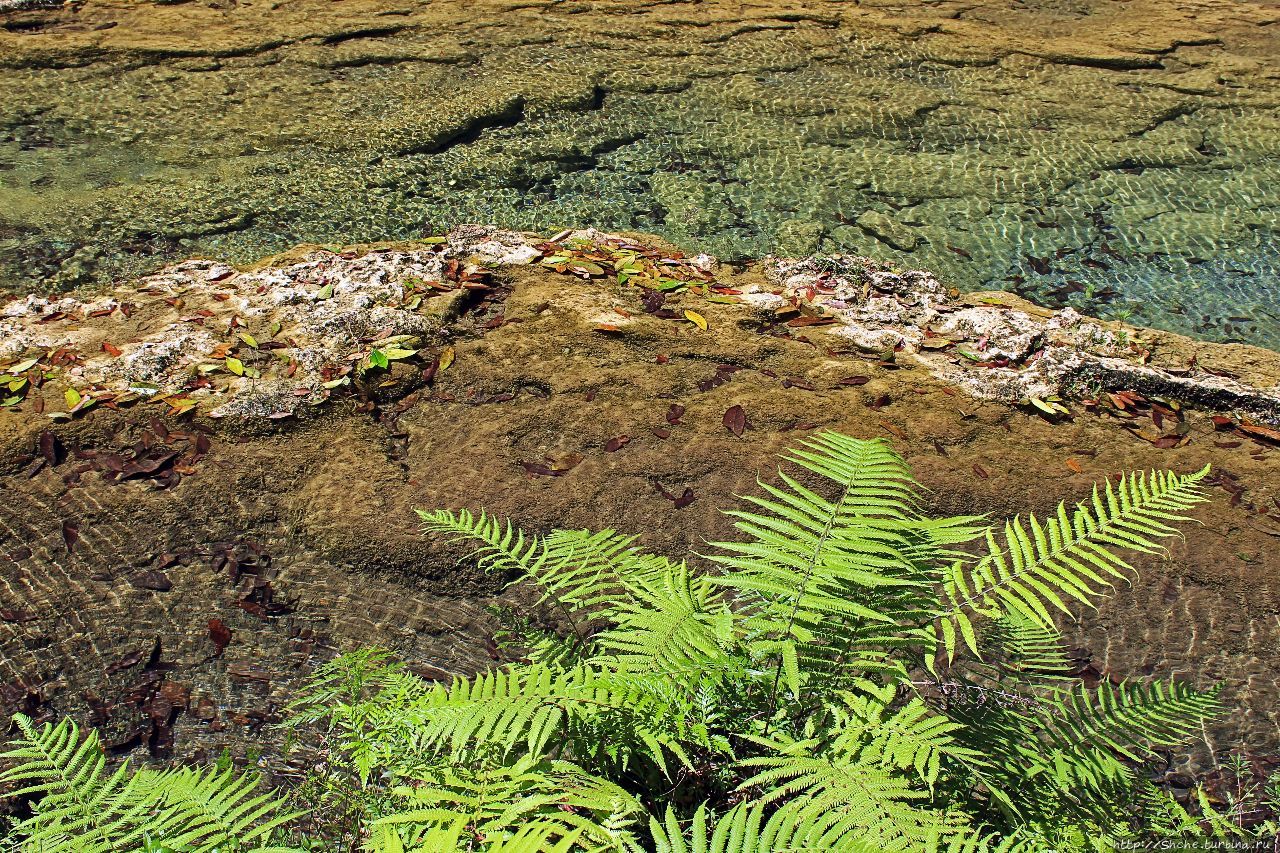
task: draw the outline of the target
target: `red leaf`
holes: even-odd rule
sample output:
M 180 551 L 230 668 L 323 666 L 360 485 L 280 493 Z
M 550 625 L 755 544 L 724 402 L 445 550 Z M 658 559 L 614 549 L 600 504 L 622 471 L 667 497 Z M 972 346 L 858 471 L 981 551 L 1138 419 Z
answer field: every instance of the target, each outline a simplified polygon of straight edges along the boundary
M 839 384 L 850 386 L 861 386 L 866 384 L 870 381 L 870 377 L 862 375 L 856 375 L 842 378 Z
M 897 426 L 885 420 L 880 420 L 879 425 L 900 439 L 906 440 L 907 436 L 904 430 Z
M 207 623 L 208 627 L 209 635 L 215 646 L 215 652 L 214 657 L 220 657 L 232 638 L 232 632 L 220 618 L 210 618 Z
M 608 440 L 604 448 L 606 452 L 615 452 L 630 442 L 631 438 L 627 435 L 619 435 Z
M 695 500 L 695 496 L 691 488 L 686 487 L 681 495 L 675 499 L 673 506 L 677 509 L 681 509 L 689 505 Z
M 41 432 L 38 438 L 38 446 L 40 454 L 50 465 L 56 465 L 59 458 L 60 443 L 55 435 L 50 431 L 46 429 Z
M 887 394 L 882 394 L 870 401 L 868 401 L 866 405 L 873 410 L 878 411 L 890 404 L 891 400 L 890 396 Z
M 1237 425 L 1236 429 L 1241 432 L 1253 438 L 1259 438 L 1274 442 L 1280 443 L 1280 430 L 1247 422 L 1243 422 Z
M 655 427 L 650 429 L 654 435 L 660 439 L 665 440 L 670 437 L 671 431 L 667 429 L 658 427 Z
M 989 474 L 984 467 L 978 464 L 974 464 L 972 467 L 973 472 L 980 478 L 984 480 L 989 479 Z
M 746 416 L 744 411 L 740 405 L 734 405 L 725 412 L 723 418 L 723 425 L 732 433 L 738 437 L 742 436 L 746 428 Z
M 672 403 L 666 415 L 666 419 L 668 423 L 674 425 L 681 422 L 681 418 L 687 409 L 682 405 Z
M 122 351 L 119 347 L 107 342 L 103 342 L 101 346 L 103 351 L 114 357 L 118 357 L 122 355 Z
M 826 325 L 832 324 L 836 322 L 835 317 L 823 316 L 802 316 L 789 321 L 785 324 L 790 327 L 802 327 Z
M 62 533 L 68 553 L 72 552 L 76 544 L 79 540 L 79 532 L 77 527 L 69 522 L 64 521 L 62 525 Z

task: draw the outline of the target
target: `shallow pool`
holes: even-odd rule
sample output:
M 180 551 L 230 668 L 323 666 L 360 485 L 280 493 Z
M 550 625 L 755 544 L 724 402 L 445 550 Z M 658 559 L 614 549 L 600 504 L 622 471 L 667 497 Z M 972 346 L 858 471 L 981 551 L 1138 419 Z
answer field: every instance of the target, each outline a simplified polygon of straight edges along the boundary
M 194 253 L 247 261 L 297 244 L 411 238 L 467 221 L 544 231 L 582 225 L 655 232 L 683 245 L 725 256 L 857 252 L 929 269 L 960 289 L 1007 288 L 1044 302 L 1218 340 L 1280 346 L 1280 11 L 1254 3 L 1056 0 L 926 3 L 513 2 L 420 3 L 371 0 L 154 4 L 90 1 L 73 8 L 0 13 L 0 288 L 18 292 L 97 286 Z

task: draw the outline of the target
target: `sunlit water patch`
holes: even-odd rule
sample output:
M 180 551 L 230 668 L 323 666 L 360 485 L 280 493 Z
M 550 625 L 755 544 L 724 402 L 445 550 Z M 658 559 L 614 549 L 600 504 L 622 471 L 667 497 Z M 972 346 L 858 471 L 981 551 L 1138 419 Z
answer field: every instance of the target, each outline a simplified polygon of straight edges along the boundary
M 272 9 L 155 6 L 132 18 L 111 7 L 9 15 L 0 50 L 0 286 L 16 292 L 96 286 L 195 253 L 247 261 L 297 244 L 412 238 L 466 221 L 543 231 L 581 225 L 649 231 L 722 256 L 858 252 L 930 269 L 960 289 L 1010 288 L 1037 300 L 1213 339 L 1280 347 L 1280 75 L 1276 15 L 1258 5 L 1200 1 L 1193 10 L 1153 0 L 1117 5 L 1082 2 L 935 4 L 919 9 L 821 2 L 802 7 L 643 3 L 413 4 L 298 0 Z

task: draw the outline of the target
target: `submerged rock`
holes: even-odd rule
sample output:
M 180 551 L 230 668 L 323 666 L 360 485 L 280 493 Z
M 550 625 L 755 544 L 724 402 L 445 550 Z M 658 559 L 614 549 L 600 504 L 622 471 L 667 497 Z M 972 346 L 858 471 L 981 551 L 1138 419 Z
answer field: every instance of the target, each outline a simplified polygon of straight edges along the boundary
M 1173 542 L 1169 553 L 1133 559 L 1142 580 L 1067 629 L 1098 674 L 1175 676 L 1205 687 L 1223 681 L 1225 702 L 1242 710 L 1209 728 L 1213 748 L 1280 748 L 1276 680 L 1256 678 L 1280 665 L 1271 630 L 1280 607 L 1280 567 L 1274 546 L 1279 455 L 1260 416 L 1273 401 L 1280 353 L 1210 344 L 1042 309 L 1001 294 L 958 295 L 930 273 L 896 270 L 863 258 L 823 258 L 729 267 L 638 236 L 577 232 L 556 239 L 470 226 L 430 243 L 299 249 L 240 270 L 212 260 L 187 261 L 99 297 L 16 300 L 0 307 L 0 371 L 17 402 L 0 404 L 0 712 L 99 713 L 106 707 L 123 730 L 137 684 L 157 672 L 189 692 L 172 727 L 176 754 L 273 744 L 270 722 L 314 665 L 338 650 L 378 644 L 445 677 L 491 664 L 492 606 L 512 605 L 501 579 L 478 570 L 465 547 L 418 536 L 413 508 L 483 508 L 531 530 L 592 527 L 640 532 L 643 546 L 671 556 L 733 534 L 723 510 L 778 466 L 777 454 L 819 428 L 888 440 L 909 459 L 933 514 L 1051 512 L 1118 470 L 1214 466 L 1213 500 L 1196 511 L 1205 528 Z M 1229 382 L 1231 417 L 1178 402 Z M 1061 401 L 1021 407 L 1018 395 L 1056 390 Z

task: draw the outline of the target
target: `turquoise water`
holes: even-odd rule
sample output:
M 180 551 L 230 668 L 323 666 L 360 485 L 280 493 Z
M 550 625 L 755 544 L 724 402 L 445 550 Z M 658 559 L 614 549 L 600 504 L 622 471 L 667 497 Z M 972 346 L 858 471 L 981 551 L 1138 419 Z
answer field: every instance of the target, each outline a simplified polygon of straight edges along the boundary
M 1163 21 L 1168 3 L 1126 4 L 1123 15 L 1102 4 L 1041 2 L 1017 11 L 994 3 L 991 21 L 961 27 L 959 5 L 870 11 L 840 3 L 814 3 L 803 10 L 632 3 L 506 7 L 345 5 L 351 18 L 327 23 L 334 4 L 294 3 L 313 12 L 315 34 L 298 36 L 281 23 L 280 44 L 213 56 L 191 56 L 188 48 L 86 52 L 42 68 L 3 52 L 79 36 L 60 23 L 18 28 L 0 50 L 0 272 L 0 287 L 16 292 L 93 288 L 195 253 L 246 262 L 297 243 L 413 238 L 467 221 L 544 231 L 583 225 L 654 232 L 684 246 L 736 260 L 766 254 L 861 253 L 929 269 L 960 289 L 1012 289 L 1038 301 L 1224 341 L 1280 346 L 1280 124 L 1276 38 L 1222 4 L 1201 3 L 1207 36 L 1186 35 L 1186 20 Z M 208 53 L 224 54 L 221 31 L 210 29 Z

